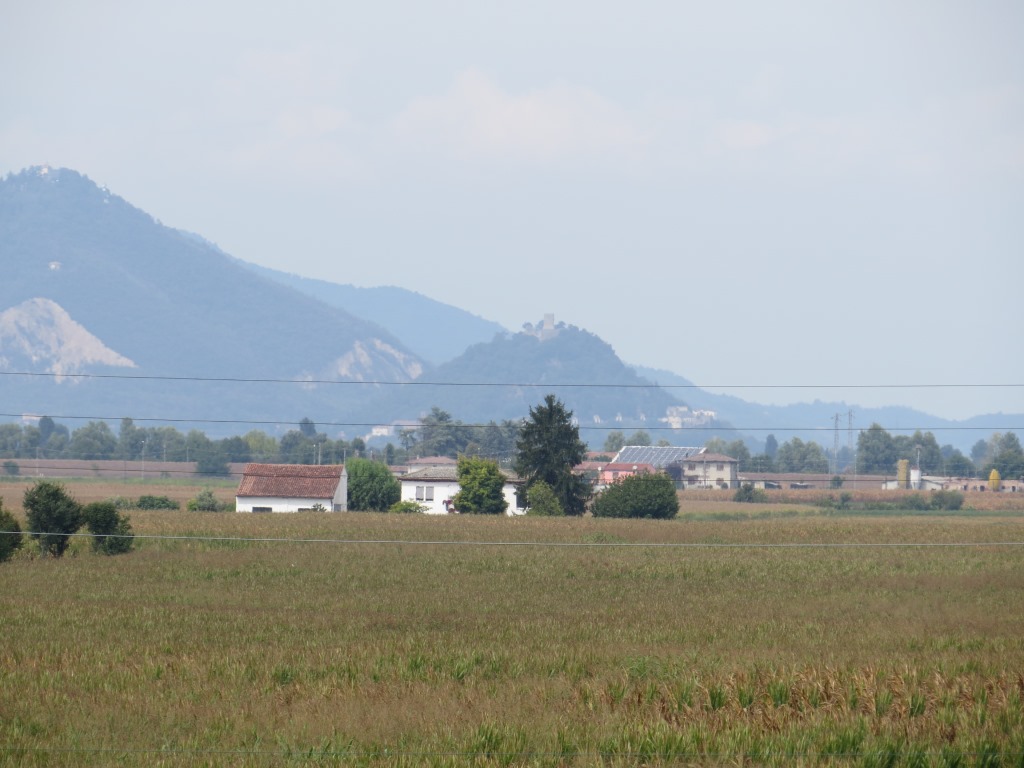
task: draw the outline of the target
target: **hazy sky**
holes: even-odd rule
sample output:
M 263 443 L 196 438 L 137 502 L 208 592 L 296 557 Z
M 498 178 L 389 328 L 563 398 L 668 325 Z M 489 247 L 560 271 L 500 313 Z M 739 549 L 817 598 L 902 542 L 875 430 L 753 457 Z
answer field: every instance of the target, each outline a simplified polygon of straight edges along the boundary
M 517 329 L 547 313 L 602 336 L 627 362 L 669 369 L 704 385 L 1024 384 L 1024 45 L 1024 4 L 1009 2 L 527 2 L 58 2 L 39 0 L 0 6 L 0 173 L 44 163 L 74 168 L 171 226 L 197 232 L 241 259 L 312 277 L 364 286 L 399 285 Z M 905 403 L 948 418 L 997 411 L 1024 413 L 1024 386 L 987 388 L 735 390 L 743 398 L 767 402 L 842 398 L 865 405 Z

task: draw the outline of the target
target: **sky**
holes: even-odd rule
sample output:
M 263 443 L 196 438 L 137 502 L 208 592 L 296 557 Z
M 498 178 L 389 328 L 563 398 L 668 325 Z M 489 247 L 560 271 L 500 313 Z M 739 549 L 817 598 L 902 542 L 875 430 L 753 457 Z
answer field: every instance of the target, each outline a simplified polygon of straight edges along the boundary
M 166 224 L 200 234 L 237 258 L 309 277 L 361 286 L 398 285 L 516 329 L 547 314 L 598 334 L 628 363 L 669 370 L 709 388 L 767 404 L 818 399 L 870 406 L 901 403 L 950 419 L 985 413 L 1024 413 L 1024 45 L 1024 5 L 1018 2 L 807 2 L 565 1 L 523 2 L 133 2 L 39 0 L 0 8 L 0 174 L 42 164 L 76 169 Z

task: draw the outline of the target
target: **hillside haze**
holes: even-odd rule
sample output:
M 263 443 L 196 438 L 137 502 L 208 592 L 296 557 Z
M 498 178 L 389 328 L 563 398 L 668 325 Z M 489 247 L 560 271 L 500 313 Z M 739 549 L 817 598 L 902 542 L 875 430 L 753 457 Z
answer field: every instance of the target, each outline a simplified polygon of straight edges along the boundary
M 423 373 L 424 362 L 386 329 L 254 274 L 208 244 L 170 228 L 74 171 L 41 167 L 10 175 L 0 183 L 0 244 L 5 278 L 0 284 L 0 362 L 4 370 L 40 373 L 121 373 L 148 378 L 143 382 L 83 380 L 26 381 L 7 376 L 7 406 L 31 412 L 87 412 L 90 407 L 117 407 L 120 415 L 128 408 L 137 416 L 215 418 L 221 415 L 299 419 L 308 409 L 323 409 L 339 395 L 322 387 L 223 385 L 162 381 L 148 377 L 250 378 L 377 381 L 408 381 Z M 361 399 L 369 390 L 345 392 L 348 402 Z

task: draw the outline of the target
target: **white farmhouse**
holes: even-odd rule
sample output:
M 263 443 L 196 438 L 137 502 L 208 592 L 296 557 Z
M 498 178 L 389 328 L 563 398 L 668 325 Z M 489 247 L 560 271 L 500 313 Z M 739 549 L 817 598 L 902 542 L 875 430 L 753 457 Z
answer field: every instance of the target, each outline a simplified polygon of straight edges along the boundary
M 347 475 L 344 465 L 288 465 L 251 463 L 246 465 L 236 496 L 236 512 L 292 512 L 309 511 L 320 508 L 330 511 L 347 511 Z
M 425 514 L 447 514 L 454 511 L 453 499 L 460 489 L 457 476 L 457 465 L 444 465 L 427 467 L 409 472 L 401 477 L 401 500 L 414 502 L 424 507 Z M 506 515 L 520 515 L 525 513 L 525 508 L 519 506 L 517 487 L 522 484 L 513 473 L 502 470 L 505 480 L 503 487 L 503 495 L 507 505 Z

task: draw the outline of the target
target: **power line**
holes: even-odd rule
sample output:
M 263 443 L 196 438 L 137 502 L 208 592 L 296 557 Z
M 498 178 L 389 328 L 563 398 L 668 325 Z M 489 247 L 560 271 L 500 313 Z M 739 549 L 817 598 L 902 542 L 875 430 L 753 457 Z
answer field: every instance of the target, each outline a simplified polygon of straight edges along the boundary
M 649 425 L 645 423 L 625 425 L 600 423 L 596 424 L 577 424 L 578 428 L 585 430 L 612 431 L 625 429 L 648 432 L 659 431 L 686 433 L 696 431 L 791 432 L 832 432 L 833 426 L 734 426 L 714 423 L 696 426 L 675 427 L 668 425 Z M 129 418 L 134 422 L 145 422 L 199 424 L 232 424 L 252 426 L 302 425 L 302 421 L 276 420 L 221 419 L 175 417 L 149 417 L 102 415 L 46 414 L 53 420 L 79 420 L 113 422 Z M 476 423 L 453 422 L 438 424 L 398 424 L 378 421 L 370 422 L 344 422 L 314 420 L 315 427 L 356 427 L 363 428 L 386 427 L 411 430 L 475 428 L 502 429 L 509 425 L 502 422 Z M 1024 430 L 1023 425 L 1008 425 L 991 424 L 982 426 L 955 426 L 935 425 L 887 427 L 881 424 L 882 429 L 890 432 Z M 25 418 L 25 413 L 0 413 L 0 417 L 20 419 Z M 517 426 L 523 419 L 510 420 L 513 426 Z
M 860 389 L 1024 388 L 1023 383 L 873 383 L 851 384 L 729 384 L 587 383 L 484 382 L 395 381 L 383 380 L 293 379 L 269 378 L 181 376 L 159 375 L 97 374 L 81 374 L 17 371 L 0 371 L 0 376 L 12 376 L 75 379 L 202 382 L 225 383 L 260 383 L 308 385 L 312 384 L 335 385 L 388 386 L 485 387 L 532 388 L 611 388 L 636 389 Z

